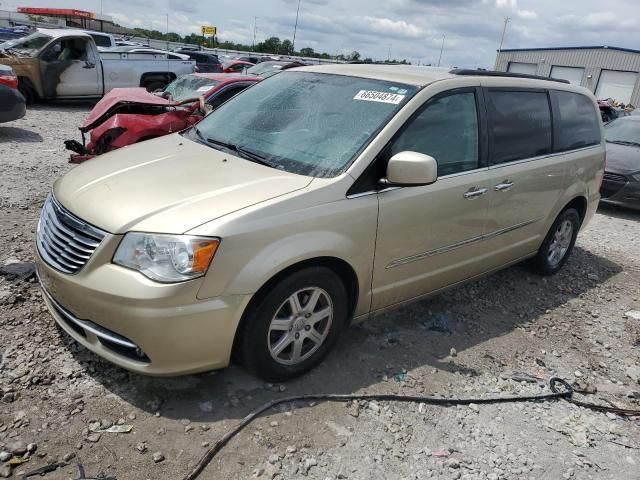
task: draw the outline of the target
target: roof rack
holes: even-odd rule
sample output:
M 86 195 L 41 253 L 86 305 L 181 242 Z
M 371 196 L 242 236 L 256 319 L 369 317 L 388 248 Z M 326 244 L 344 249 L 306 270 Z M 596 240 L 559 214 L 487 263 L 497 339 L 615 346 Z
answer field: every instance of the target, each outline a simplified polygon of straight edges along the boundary
M 519 78 L 533 79 L 557 82 L 567 84 L 571 84 L 568 80 L 542 76 L 518 73 L 496 71 L 476 69 L 477 70 L 469 69 L 452 69 L 449 73 L 457 75 L 470 76 L 481 76 L 496 77 Z

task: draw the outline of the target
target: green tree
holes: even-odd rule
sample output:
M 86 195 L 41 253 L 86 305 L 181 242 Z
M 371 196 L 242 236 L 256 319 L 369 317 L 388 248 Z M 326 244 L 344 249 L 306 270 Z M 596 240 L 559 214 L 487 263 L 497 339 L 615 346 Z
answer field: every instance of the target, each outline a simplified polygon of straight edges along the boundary
M 354 51 L 349 55 L 348 59 L 351 61 L 359 61 L 361 57 L 360 53 L 356 51 Z
M 300 49 L 300 55 L 306 57 L 314 57 L 317 55 L 313 48 L 307 47 Z
M 281 40 L 277 37 L 271 37 L 260 43 L 256 46 L 256 50 L 260 52 L 267 53 L 276 54 L 280 53 L 281 48 L 282 44 Z

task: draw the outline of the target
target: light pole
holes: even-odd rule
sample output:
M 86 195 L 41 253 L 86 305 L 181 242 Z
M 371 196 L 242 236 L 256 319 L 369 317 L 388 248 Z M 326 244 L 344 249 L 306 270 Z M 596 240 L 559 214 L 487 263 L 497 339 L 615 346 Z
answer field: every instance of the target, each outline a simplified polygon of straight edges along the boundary
M 257 30 L 257 17 L 258 16 L 254 17 L 253 36 L 252 47 L 252 51 L 255 51 L 255 47 Z
M 443 34 L 442 38 L 442 42 L 441 47 L 440 54 L 437 66 L 440 67 L 443 53 L 444 46 L 446 35 Z
M 293 38 L 292 42 L 292 46 L 293 54 L 295 51 L 295 41 L 297 29 L 297 27 L 299 15 L 301 0 L 298 0 L 298 3 L 296 17 L 294 28 Z
M 496 61 L 494 66 L 494 70 L 498 69 L 497 68 L 498 59 L 499 55 L 501 52 L 504 41 L 505 36 L 508 23 L 511 19 L 509 17 L 505 17 L 504 21 L 504 25 L 503 29 L 500 43 L 498 51 L 498 55 L 496 57 Z

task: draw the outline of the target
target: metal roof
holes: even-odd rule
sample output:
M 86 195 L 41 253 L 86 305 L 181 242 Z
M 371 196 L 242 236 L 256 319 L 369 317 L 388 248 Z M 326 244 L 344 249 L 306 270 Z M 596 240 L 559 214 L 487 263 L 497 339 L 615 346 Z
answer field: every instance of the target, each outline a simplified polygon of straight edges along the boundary
M 562 47 L 553 47 L 531 48 L 509 49 L 496 50 L 499 52 L 513 52 L 536 51 L 549 51 L 572 50 L 583 50 L 604 49 L 611 50 L 634 53 L 640 53 L 640 50 L 633 49 L 620 47 L 609 46 L 603 45 L 605 46 L 584 46 Z

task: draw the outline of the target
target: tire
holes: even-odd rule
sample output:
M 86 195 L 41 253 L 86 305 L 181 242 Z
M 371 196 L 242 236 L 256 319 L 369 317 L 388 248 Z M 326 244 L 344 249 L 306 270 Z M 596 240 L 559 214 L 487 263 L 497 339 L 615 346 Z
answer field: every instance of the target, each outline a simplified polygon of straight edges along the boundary
M 558 272 L 566 262 L 572 253 L 581 223 L 580 214 L 573 208 L 568 208 L 561 212 L 552 225 L 536 256 L 531 260 L 531 264 L 538 273 L 545 276 L 552 275 Z
M 293 273 L 272 286 L 252 304 L 243 319 L 239 345 L 241 361 L 247 369 L 257 376 L 267 381 L 283 381 L 303 374 L 319 364 L 335 343 L 346 322 L 348 314 L 348 300 L 346 288 L 341 280 L 332 270 L 322 267 L 310 267 Z M 294 297 L 298 299 L 297 306 L 294 310 Z M 296 308 L 300 313 L 294 316 Z M 315 300 L 313 308 L 309 305 Z
M 18 86 L 18 89 L 25 99 L 26 104 L 29 105 L 33 104 L 37 97 L 37 95 L 33 89 L 30 86 L 26 85 L 22 82 L 20 82 Z

